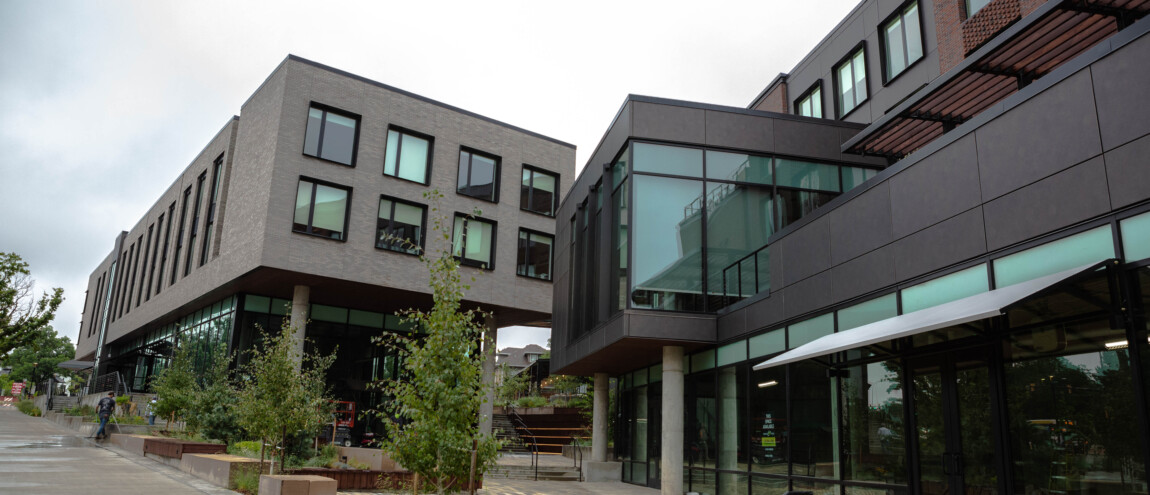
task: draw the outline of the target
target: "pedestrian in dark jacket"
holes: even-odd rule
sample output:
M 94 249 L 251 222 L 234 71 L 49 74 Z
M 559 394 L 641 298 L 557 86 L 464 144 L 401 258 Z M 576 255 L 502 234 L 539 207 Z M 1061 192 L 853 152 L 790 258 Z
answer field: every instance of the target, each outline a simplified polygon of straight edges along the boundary
M 109 392 L 106 397 L 100 399 L 97 405 L 97 413 L 100 420 L 99 427 L 95 436 L 96 439 L 101 439 L 106 437 L 105 427 L 110 417 L 113 413 L 116 405 L 114 392 Z

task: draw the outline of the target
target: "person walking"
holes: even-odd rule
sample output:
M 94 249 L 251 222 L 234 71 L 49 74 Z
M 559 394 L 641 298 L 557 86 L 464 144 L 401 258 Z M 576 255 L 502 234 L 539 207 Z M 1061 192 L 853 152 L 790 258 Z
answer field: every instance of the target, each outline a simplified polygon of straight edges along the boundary
M 100 399 L 97 405 L 97 413 L 100 420 L 99 427 L 96 433 L 95 438 L 99 440 L 107 437 L 105 430 L 106 424 L 113 413 L 116 405 L 114 392 L 109 392 L 106 397 Z
M 145 414 L 147 418 L 149 426 L 155 426 L 156 410 L 158 400 L 158 396 L 153 396 L 150 401 L 146 406 Z

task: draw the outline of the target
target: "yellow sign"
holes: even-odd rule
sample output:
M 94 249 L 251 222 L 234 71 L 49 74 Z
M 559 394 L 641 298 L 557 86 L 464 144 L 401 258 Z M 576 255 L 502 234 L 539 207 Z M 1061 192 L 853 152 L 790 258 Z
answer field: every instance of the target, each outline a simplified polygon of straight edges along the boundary
M 776 447 L 776 437 L 762 437 L 762 447 Z

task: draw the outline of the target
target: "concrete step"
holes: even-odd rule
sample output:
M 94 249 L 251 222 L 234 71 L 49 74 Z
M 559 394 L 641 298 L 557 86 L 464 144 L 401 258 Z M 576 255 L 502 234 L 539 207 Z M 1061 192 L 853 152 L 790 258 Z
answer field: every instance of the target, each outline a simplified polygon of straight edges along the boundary
M 494 469 L 486 473 L 485 477 L 493 479 L 532 480 L 536 480 L 536 473 L 535 468 L 528 466 L 515 466 L 499 465 Z M 565 468 L 552 466 L 540 466 L 538 469 L 538 479 L 549 481 L 579 481 L 580 473 L 572 467 Z

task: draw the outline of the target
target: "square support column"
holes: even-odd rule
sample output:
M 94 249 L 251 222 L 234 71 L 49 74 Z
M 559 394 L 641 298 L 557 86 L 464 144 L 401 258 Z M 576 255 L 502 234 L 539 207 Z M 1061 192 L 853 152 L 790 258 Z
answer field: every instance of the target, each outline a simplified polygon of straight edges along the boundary
M 482 379 L 485 389 L 485 401 L 480 405 L 478 425 L 479 434 L 493 434 L 493 409 L 495 398 L 496 347 L 498 327 L 494 316 L 488 315 L 485 320 L 485 331 L 482 340 L 483 346 Z
M 294 287 L 290 318 L 290 325 L 294 333 L 293 338 L 295 341 L 297 351 L 301 361 L 296 363 L 297 370 L 302 366 L 302 360 L 305 350 L 305 338 L 310 296 L 310 287 L 303 285 L 296 285 Z
M 667 495 L 681 495 L 683 491 L 684 388 L 683 348 L 679 346 L 664 346 L 663 351 L 662 376 L 662 420 L 660 469 L 661 475 L 661 493 Z
M 609 391 L 609 375 L 605 373 L 595 373 L 594 382 L 592 439 L 591 462 L 607 462 L 607 446 L 608 440 L 607 435 Z

